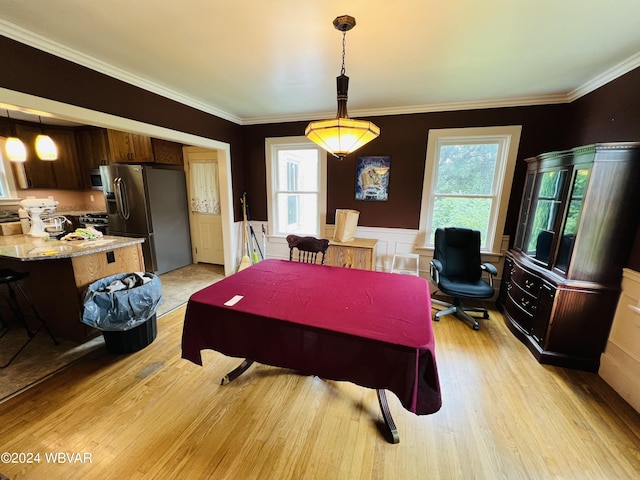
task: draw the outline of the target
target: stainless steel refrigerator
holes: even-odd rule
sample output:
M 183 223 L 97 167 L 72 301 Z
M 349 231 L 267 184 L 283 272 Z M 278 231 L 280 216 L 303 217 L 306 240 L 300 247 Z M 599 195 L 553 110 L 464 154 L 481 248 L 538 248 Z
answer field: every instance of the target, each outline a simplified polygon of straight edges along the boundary
M 158 274 L 164 273 L 192 263 L 191 242 L 189 225 L 188 202 L 184 171 L 140 165 L 112 164 L 100 168 L 109 222 L 108 226 L 109 234 L 118 236 L 141 237 L 146 239 L 142 246 L 146 270 Z

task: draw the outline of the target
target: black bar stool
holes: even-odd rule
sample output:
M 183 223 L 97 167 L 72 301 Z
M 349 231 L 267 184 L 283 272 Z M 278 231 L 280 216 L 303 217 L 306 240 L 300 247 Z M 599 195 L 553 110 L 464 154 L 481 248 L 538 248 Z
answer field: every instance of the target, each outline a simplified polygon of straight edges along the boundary
M 6 364 L 0 366 L 0 370 L 10 365 L 41 329 L 43 327 L 56 345 L 60 344 L 50 331 L 43 318 L 40 316 L 35 307 L 23 290 L 19 282 L 29 276 L 29 272 L 17 272 L 11 269 L 4 268 L 0 268 L 0 285 L 6 285 L 8 294 L 5 298 L 8 306 L 14 316 L 26 331 L 28 338 L 26 342 L 22 345 Z M 14 285 L 15 285 L 32 310 L 32 314 L 28 315 L 23 312 L 18 301 Z M 7 321 L 0 315 L 0 323 L 2 323 L 0 338 L 4 337 L 13 325 Z M 31 330 L 26 320 L 26 316 L 37 318 L 40 323 L 40 327 L 35 331 Z

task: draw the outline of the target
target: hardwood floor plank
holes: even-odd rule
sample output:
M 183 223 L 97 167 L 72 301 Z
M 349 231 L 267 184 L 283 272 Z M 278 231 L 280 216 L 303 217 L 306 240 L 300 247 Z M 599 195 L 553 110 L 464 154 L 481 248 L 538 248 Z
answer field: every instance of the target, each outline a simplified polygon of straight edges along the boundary
M 640 416 L 596 374 L 539 365 L 524 345 L 512 336 L 495 310 L 476 332 L 450 315 L 433 324 L 444 407 L 436 414 L 419 417 L 404 410 L 395 395 L 388 393 L 389 404 L 400 434 L 399 445 L 387 444 L 379 425 L 382 421 L 374 390 L 258 364 L 229 384 L 221 387 L 219 379 L 242 361 L 213 352 L 204 352 L 204 368 L 179 358 L 184 311 L 183 307 L 158 319 L 158 338 L 144 350 L 128 355 L 114 356 L 98 351 L 18 396 L 0 404 L 0 450 L 19 452 L 89 452 L 92 464 L 0 464 L 0 472 L 12 479 L 99 479 L 110 478 L 147 479 L 185 478 L 194 479 L 456 479 L 460 478 L 545 479 L 632 479 L 640 469 Z

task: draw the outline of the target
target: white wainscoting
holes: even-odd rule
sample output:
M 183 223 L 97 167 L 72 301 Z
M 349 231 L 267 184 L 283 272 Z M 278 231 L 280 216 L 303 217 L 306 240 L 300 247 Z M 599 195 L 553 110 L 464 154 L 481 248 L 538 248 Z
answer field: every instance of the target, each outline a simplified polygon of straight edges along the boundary
M 623 269 L 622 292 L 619 300 L 605 351 L 601 357 L 599 375 L 637 411 L 640 412 L 640 272 L 628 269 Z
M 433 250 L 417 246 L 419 235 L 419 230 L 392 228 L 366 227 L 358 226 L 356 232 L 356 238 L 378 239 L 376 270 L 381 271 L 389 271 L 394 254 L 411 253 L 418 253 L 420 257 L 419 273 L 422 278 L 429 279 L 429 263 L 433 256 Z M 500 253 L 482 253 L 482 261 L 494 264 L 498 270 L 498 274 L 494 281 L 496 292 L 494 299 L 499 291 L 504 263 L 504 254 L 509 244 L 509 236 L 503 236 Z M 285 238 L 269 236 L 267 240 L 266 253 L 267 258 L 289 259 L 289 250 Z M 253 221 L 252 225 L 262 247 L 262 223 L 266 228 L 267 222 Z M 242 252 L 242 222 L 237 222 L 239 251 Z M 333 238 L 334 225 L 326 225 L 324 238 Z

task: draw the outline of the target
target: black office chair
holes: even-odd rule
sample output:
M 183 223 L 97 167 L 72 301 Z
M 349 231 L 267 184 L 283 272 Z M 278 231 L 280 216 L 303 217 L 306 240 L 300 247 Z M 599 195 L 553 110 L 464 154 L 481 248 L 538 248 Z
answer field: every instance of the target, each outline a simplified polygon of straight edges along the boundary
M 434 256 L 430 266 L 430 274 L 432 282 L 436 285 L 438 290 L 446 295 L 453 297 L 453 305 L 437 300 L 432 303 L 449 307 L 435 314 L 434 320 L 438 321 L 444 315 L 453 314 L 460 319 L 471 323 L 474 330 L 479 330 L 479 325 L 476 318 L 472 316 L 467 312 L 482 312 L 484 320 L 489 318 L 487 309 L 478 307 L 464 307 L 460 304 L 462 299 L 488 299 L 494 295 L 493 276 L 497 275 L 497 270 L 494 265 L 487 263 L 481 263 L 480 250 L 480 231 L 463 228 L 438 228 L 435 233 L 435 245 Z M 482 278 L 483 272 L 488 272 L 488 282 Z
M 325 239 L 319 239 L 314 237 L 308 236 L 303 237 L 291 234 L 286 237 L 290 251 L 289 261 L 294 261 L 294 249 L 297 249 L 297 261 L 305 263 L 317 263 L 318 256 L 320 256 L 320 264 L 324 265 L 325 255 L 329 247 L 329 240 Z

